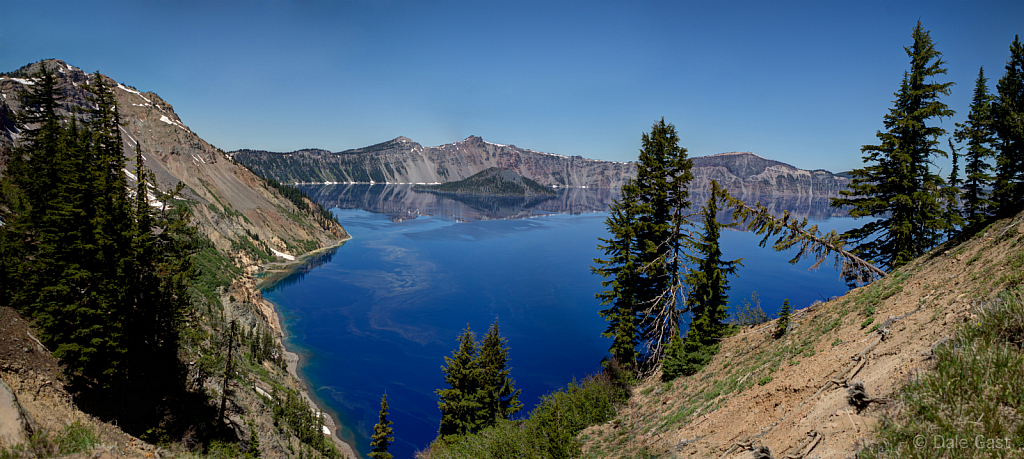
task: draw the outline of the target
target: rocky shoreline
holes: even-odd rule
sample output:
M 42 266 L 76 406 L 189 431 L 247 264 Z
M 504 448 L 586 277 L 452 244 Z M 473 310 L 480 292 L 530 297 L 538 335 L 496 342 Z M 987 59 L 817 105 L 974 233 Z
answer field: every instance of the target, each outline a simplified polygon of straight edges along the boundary
M 339 433 L 340 422 L 336 419 L 336 415 L 332 415 L 323 402 L 319 402 L 310 396 L 310 392 L 316 392 L 309 380 L 302 375 L 300 370 L 302 360 L 299 354 L 287 348 L 286 334 L 278 307 L 272 302 L 263 298 L 261 293 L 258 305 L 261 313 L 269 325 L 278 333 L 283 348 L 288 373 L 300 383 L 300 393 L 310 406 L 324 415 L 324 425 L 330 432 L 330 436 L 344 457 L 355 459 L 361 459 L 355 447 L 340 438 Z M 308 260 L 314 256 L 339 247 L 352 238 L 350 235 L 339 240 L 335 244 L 303 254 L 285 262 L 274 262 L 261 265 L 261 272 L 274 275 L 262 278 L 252 286 L 259 292 L 263 288 L 273 284 L 284 278 L 304 265 Z

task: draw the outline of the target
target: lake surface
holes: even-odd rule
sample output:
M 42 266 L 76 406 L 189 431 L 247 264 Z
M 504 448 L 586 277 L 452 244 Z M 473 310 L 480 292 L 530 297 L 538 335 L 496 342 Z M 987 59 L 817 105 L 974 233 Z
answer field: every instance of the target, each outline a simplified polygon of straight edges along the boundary
M 590 273 L 593 258 L 600 256 L 597 237 L 606 237 L 603 211 L 616 194 L 610 190 L 561 190 L 555 198 L 535 200 L 456 197 L 411 191 L 409 186 L 379 185 L 302 186 L 335 214 L 354 239 L 312 261 L 308 266 L 264 291 L 265 296 L 279 306 L 288 336 L 287 347 L 303 356 L 301 371 L 319 397 L 346 427 L 340 434 L 366 455 L 381 396 L 386 390 L 396 439 L 390 451 L 398 458 L 409 458 L 435 438 L 440 417 L 434 390 L 444 386 L 442 364 L 457 346 L 457 336 L 468 326 L 480 337 L 497 318 L 510 347 L 510 370 L 526 409 L 519 414 L 524 417 L 542 395 L 598 371 L 611 341 L 600 336 L 607 324 L 596 313 L 602 308 L 594 297 L 602 279 Z M 796 309 L 845 292 L 846 287 L 828 261 L 818 272 L 807 272 L 812 261 L 790 266 L 787 255 L 756 247 L 760 237 L 741 231 L 724 231 L 720 241 L 726 258 L 745 258 L 737 276 L 730 279 L 731 306 L 757 291 L 765 311 L 774 315 L 786 297 Z M 777 208 L 793 208 L 797 215 L 811 217 L 824 230 L 853 228 L 853 221 L 820 200 L 791 200 L 772 203 Z

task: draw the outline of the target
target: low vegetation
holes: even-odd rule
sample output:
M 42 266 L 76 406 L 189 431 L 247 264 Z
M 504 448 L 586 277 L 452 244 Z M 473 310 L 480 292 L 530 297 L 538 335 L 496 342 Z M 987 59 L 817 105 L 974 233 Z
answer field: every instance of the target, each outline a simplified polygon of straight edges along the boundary
M 563 390 L 547 394 L 525 420 L 504 419 L 493 425 L 475 433 L 462 436 L 453 441 L 437 440 L 430 445 L 429 449 L 416 455 L 421 459 L 565 459 L 581 455 L 582 441 L 577 436 L 586 427 L 608 421 L 614 417 L 617 407 L 628 399 L 629 391 L 626 382 L 615 378 L 625 375 L 616 371 L 607 371 L 601 374 L 589 377 L 580 382 L 573 381 Z
M 976 318 L 961 327 L 953 338 L 934 350 L 934 367 L 906 385 L 899 393 L 897 404 L 890 414 L 883 416 L 875 440 L 860 453 L 861 458 L 923 458 L 946 457 L 971 458 L 1016 458 L 1024 451 L 1024 320 L 1024 290 L 1016 288 L 982 304 Z
M 0 446 L 0 459 L 14 459 L 47 458 L 88 452 L 100 444 L 100 438 L 96 431 L 88 425 L 76 421 L 59 430 L 43 429 L 32 434 L 26 443 L 10 446 Z

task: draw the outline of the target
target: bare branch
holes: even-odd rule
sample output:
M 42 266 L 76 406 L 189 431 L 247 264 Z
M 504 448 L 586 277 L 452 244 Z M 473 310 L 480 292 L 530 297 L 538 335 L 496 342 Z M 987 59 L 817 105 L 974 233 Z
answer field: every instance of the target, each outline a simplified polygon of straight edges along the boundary
M 886 272 L 843 248 L 846 243 L 834 230 L 822 235 L 815 224 L 807 228 L 808 222 L 806 218 L 801 221 L 791 217 L 786 210 L 781 218 L 773 216 L 765 206 L 759 203 L 751 206 L 741 200 L 727 195 L 726 199 L 730 207 L 734 207 L 733 218 L 747 223 L 748 229 L 763 237 L 759 245 L 764 247 L 767 241 L 774 236 L 779 236 L 772 247 L 777 251 L 782 251 L 798 245 L 800 250 L 789 263 L 795 263 L 812 255 L 816 261 L 810 269 L 815 270 L 830 256 L 835 256 L 835 265 L 844 277 L 856 278 L 859 283 L 887 276 Z

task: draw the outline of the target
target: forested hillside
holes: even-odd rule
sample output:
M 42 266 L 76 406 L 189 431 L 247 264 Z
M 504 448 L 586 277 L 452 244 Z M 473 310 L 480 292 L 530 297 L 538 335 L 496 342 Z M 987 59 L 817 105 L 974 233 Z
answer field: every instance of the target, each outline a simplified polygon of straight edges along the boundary
M 499 196 L 526 196 L 545 195 L 552 196 L 556 194 L 551 188 L 543 186 L 534 181 L 521 176 L 510 170 L 498 168 L 490 168 L 465 179 L 457 181 L 434 185 L 415 185 L 414 190 L 448 193 Z
M 276 313 L 255 288 L 254 274 L 262 262 L 293 260 L 307 252 L 331 246 L 348 236 L 334 218 L 301 192 L 254 175 L 193 133 L 157 94 L 140 92 L 98 73 L 87 74 L 60 61 L 48 59 L 0 77 L 0 124 L 4 128 L 0 143 L 0 307 L 14 309 L 3 316 L 16 323 L 19 315 L 31 322 L 42 352 L 51 352 L 60 364 L 59 381 L 26 377 L 52 370 L 32 364 L 43 360 L 3 363 L 0 372 L 19 398 L 45 389 L 74 401 L 74 409 L 88 413 L 79 429 L 99 436 L 97 442 L 130 434 L 133 441 L 120 443 L 120 453 L 199 454 L 256 457 L 339 457 L 339 448 L 352 451 L 322 430 L 336 428 L 304 396 L 304 386 L 289 372 Z M 72 417 L 52 418 L 53 406 L 28 403 L 25 446 L 3 451 L 19 458 L 60 438 Z

